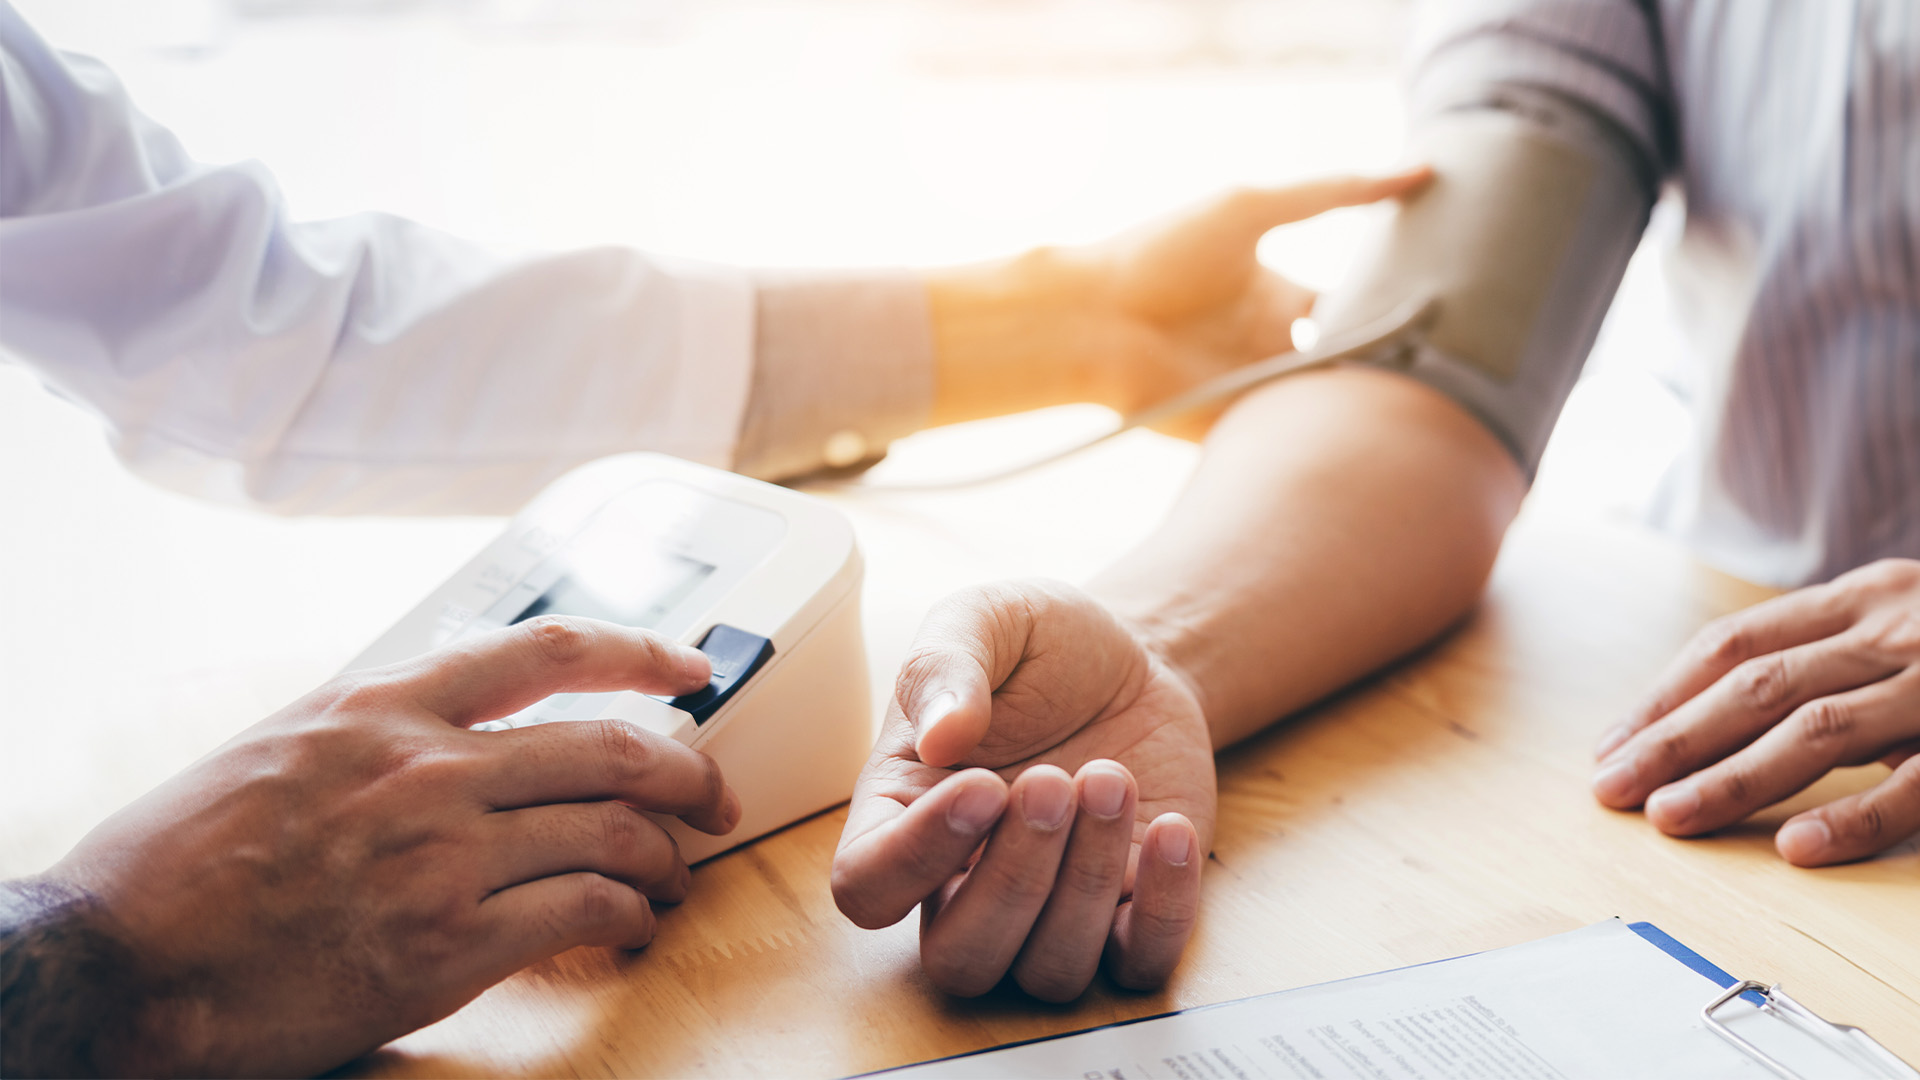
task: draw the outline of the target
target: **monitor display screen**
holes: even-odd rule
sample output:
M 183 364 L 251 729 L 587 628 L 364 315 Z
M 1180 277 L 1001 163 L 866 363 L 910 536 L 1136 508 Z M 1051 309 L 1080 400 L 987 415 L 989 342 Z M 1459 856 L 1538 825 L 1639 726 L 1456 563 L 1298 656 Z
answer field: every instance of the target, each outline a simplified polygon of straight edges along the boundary
M 581 616 L 651 630 L 714 573 L 715 566 L 678 554 L 646 550 L 584 560 L 569 558 L 564 572 L 510 622 L 514 623 L 548 614 Z

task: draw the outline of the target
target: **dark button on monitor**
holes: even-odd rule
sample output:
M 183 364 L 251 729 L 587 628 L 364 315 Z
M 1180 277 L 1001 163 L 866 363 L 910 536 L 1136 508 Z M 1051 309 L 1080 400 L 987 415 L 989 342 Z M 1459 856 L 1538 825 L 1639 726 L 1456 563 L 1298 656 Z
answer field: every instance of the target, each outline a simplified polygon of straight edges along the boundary
M 668 704 L 691 714 L 698 724 L 703 724 L 774 655 L 774 647 L 769 639 L 723 624 L 715 624 L 697 646 L 710 657 L 713 673 L 708 686 L 696 692 L 671 699 Z

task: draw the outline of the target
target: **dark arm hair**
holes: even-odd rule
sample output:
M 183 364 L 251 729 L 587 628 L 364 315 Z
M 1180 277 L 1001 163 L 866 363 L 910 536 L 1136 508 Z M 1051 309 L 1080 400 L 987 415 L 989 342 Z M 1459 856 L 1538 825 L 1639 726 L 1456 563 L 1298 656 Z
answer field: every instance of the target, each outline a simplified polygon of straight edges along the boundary
M 0 882 L 0 1029 L 0 1075 L 12 1077 L 112 1075 L 136 1068 L 129 1053 L 136 1046 L 143 997 L 139 958 L 115 931 L 115 922 L 95 896 L 76 886 L 44 878 Z

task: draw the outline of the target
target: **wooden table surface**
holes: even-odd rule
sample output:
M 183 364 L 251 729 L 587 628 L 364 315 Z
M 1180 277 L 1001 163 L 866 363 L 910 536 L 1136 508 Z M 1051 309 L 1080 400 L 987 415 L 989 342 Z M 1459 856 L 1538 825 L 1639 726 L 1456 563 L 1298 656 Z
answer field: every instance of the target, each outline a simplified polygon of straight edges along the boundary
M 455 1015 L 348 1068 L 365 1075 L 836 1076 L 1527 941 L 1615 916 L 1652 921 L 1735 975 L 1779 982 L 1830 1019 L 1860 1024 L 1908 1060 L 1920 1060 L 1920 846 L 1909 844 L 1873 862 L 1819 870 L 1794 869 L 1774 855 L 1770 832 L 1788 813 L 1886 775 L 1879 765 L 1838 773 L 1802 797 L 1710 838 L 1665 839 L 1636 815 L 1603 810 L 1586 793 L 1595 736 L 1633 701 L 1676 648 L 1707 619 L 1770 594 L 1702 567 L 1670 543 L 1623 526 L 1523 516 L 1502 557 L 1485 603 L 1464 627 L 1420 657 L 1220 757 L 1221 826 L 1207 870 L 1200 928 L 1174 980 L 1157 994 L 1124 993 L 1102 982 L 1077 1004 L 1055 1008 L 1005 993 L 963 1002 L 938 994 L 917 971 L 915 918 L 880 932 L 860 931 L 838 914 L 828 892 L 828 869 L 844 812 L 828 812 L 698 867 L 690 901 L 661 915 L 656 942 L 637 955 L 580 949 L 521 973 Z M 929 600 L 983 571 L 1018 569 L 1019 559 L 983 555 L 989 538 L 1073 490 L 1059 478 L 941 497 L 836 497 L 855 519 L 868 554 L 867 626 L 881 703 L 913 626 Z M 1057 504 L 1032 562 L 1054 568 L 1103 562 L 1126 537 L 1075 537 Z M 1166 493 L 1188 459 L 1146 456 L 1147 489 Z

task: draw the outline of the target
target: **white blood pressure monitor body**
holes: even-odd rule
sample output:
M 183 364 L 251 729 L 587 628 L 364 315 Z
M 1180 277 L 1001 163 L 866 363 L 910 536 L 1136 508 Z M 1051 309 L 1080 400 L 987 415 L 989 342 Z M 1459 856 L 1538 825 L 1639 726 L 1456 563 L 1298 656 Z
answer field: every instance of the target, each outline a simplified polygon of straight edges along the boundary
M 346 671 L 381 666 L 542 614 L 580 615 L 645 628 L 705 649 L 713 660 L 714 679 L 702 693 L 669 700 L 631 692 L 556 695 L 505 719 L 475 726 L 495 730 L 551 722 L 619 717 L 713 756 L 743 804 L 742 820 L 731 834 L 715 838 L 658 815 L 691 864 L 846 800 L 875 735 L 859 610 L 862 562 L 849 522 L 823 500 L 657 454 L 633 453 L 602 459 L 568 473 L 527 504 L 502 535 L 346 667 Z

